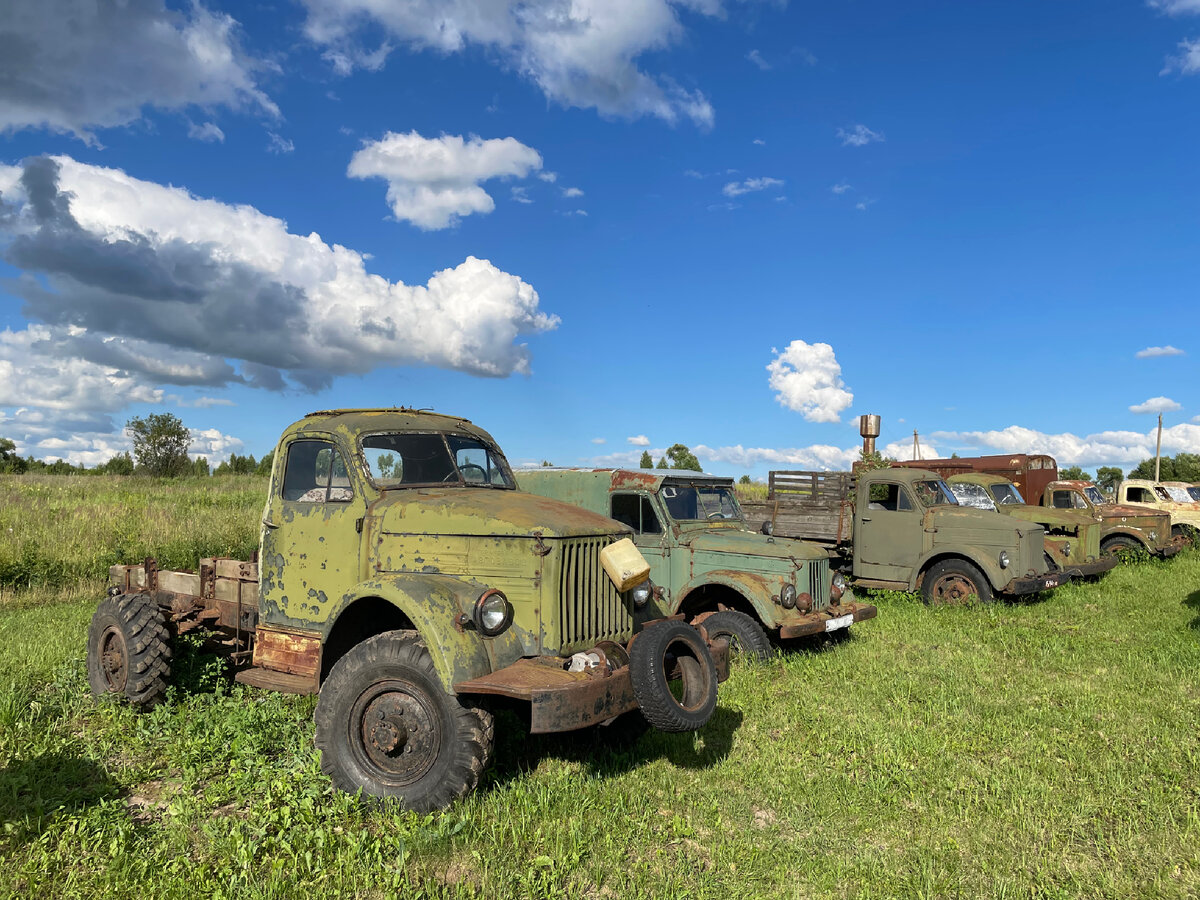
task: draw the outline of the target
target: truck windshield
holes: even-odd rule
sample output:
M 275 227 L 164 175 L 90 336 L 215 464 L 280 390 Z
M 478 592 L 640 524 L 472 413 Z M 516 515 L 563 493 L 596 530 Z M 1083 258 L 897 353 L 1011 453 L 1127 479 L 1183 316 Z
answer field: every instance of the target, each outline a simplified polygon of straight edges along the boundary
M 1019 505 L 1024 504 L 1024 499 L 1014 484 L 997 483 L 990 486 L 992 495 L 998 505 Z
M 515 484 L 506 461 L 498 449 L 470 436 L 447 433 L 423 433 L 404 432 L 366 435 L 359 442 L 372 484 L 381 489 L 393 489 L 413 486 L 444 485 L 514 489 Z
M 1187 490 L 1182 487 L 1178 486 L 1161 485 L 1159 488 L 1167 494 L 1167 498 L 1174 502 L 1183 503 L 1191 503 L 1193 501 Z
M 983 486 L 971 483 L 953 483 L 949 485 L 959 505 L 995 511 L 996 505 L 991 496 Z
M 944 505 L 959 505 L 953 493 L 943 480 L 914 481 L 913 488 L 922 506 L 929 507 Z
M 732 488 L 727 486 L 704 484 L 666 484 L 660 487 L 659 494 L 665 505 L 670 516 L 677 521 L 736 519 L 741 520 L 742 514 Z
M 1090 485 L 1084 488 L 1084 493 L 1091 502 L 1096 505 L 1102 505 L 1107 502 L 1105 498 L 1098 488 L 1092 485 Z
M 1193 486 L 1188 488 L 1188 492 L 1194 501 L 1200 501 L 1200 486 Z

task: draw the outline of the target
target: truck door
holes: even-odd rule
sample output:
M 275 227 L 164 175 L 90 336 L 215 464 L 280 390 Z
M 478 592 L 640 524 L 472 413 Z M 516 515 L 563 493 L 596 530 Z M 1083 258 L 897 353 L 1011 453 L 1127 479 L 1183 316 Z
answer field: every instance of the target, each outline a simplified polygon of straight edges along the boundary
M 653 499 L 649 495 L 634 493 L 612 493 L 611 498 L 611 517 L 634 528 L 633 541 L 651 567 L 651 580 L 664 591 L 664 602 L 661 615 L 673 614 L 674 600 L 678 585 L 673 583 L 671 568 L 670 549 L 666 542 L 667 536 Z
M 347 591 L 360 581 L 360 531 L 366 507 L 365 499 L 348 470 L 346 456 L 331 436 L 304 435 L 283 446 L 282 476 L 273 483 L 263 524 L 260 564 L 260 607 L 267 623 L 282 624 L 288 617 L 320 622 Z
M 923 536 L 923 518 L 921 509 L 915 502 L 905 485 L 891 482 L 875 481 L 862 487 L 869 495 L 856 497 L 856 512 L 853 573 L 855 577 L 907 583 L 921 555 Z

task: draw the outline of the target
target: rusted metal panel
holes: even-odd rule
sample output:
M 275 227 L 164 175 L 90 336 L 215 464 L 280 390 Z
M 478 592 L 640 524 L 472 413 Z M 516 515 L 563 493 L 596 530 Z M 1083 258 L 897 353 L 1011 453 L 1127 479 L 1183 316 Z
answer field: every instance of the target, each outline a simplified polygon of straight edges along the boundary
M 305 633 L 260 627 L 257 632 L 257 638 L 254 649 L 253 662 L 256 667 L 300 675 L 316 676 L 320 672 L 321 638 L 319 634 Z
M 809 614 L 799 622 L 780 628 L 780 639 L 791 639 L 826 632 L 829 623 L 848 615 L 852 617 L 853 623 L 873 618 L 877 615 L 877 608 L 869 604 L 854 602 L 831 606 L 826 610 Z

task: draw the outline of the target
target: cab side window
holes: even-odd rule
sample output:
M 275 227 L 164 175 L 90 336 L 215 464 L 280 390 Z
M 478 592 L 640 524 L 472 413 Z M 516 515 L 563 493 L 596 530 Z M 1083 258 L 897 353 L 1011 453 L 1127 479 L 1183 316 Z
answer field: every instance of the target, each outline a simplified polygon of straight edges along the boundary
M 283 499 L 306 503 L 345 502 L 354 498 L 343 456 L 331 442 L 320 440 L 300 440 L 288 445 L 282 492 Z
M 1128 498 L 1130 502 L 1141 503 L 1152 503 L 1155 499 L 1154 494 L 1149 490 L 1143 487 L 1131 487 L 1128 491 Z
M 1072 509 L 1071 496 L 1071 491 L 1054 491 L 1052 498 L 1054 508 L 1065 509 Z
M 613 494 L 611 500 L 611 517 L 633 528 L 635 532 L 647 534 L 654 533 L 661 533 L 661 527 L 652 504 L 648 497 L 636 494 Z
M 912 511 L 914 507 L 907 493 L 900 485 L 892 483 L 878 483 L 871 486 L 869 509 L 877 511 Z

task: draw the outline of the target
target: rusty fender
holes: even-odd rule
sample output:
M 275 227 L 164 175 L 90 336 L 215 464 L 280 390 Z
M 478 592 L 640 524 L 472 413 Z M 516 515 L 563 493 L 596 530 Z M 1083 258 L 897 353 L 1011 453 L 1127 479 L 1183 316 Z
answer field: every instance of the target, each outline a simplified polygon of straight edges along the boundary
M 569 672 L 564 667 L 567 660 L 557 657 L 524 658 L 503 669 L 456 685 L 457 693 L 495 695 L 530 702 L 530 733 L 554 733 L 576 730 L 598 724 L 615 716 L 638 709 L 628 664 L 609 669 L 606 665 L 580 672 Z M 720 683 L 728 678 L 728 642 L 723 639 L 708 644 Z
M 799 623 L 783 626 L 780 630 L 780 639 L 789 639 L 827 632 L 829 623 L 838 621 L 850 615 L 854 623 L 876 617 L 878 611 L 875 606 L 855 601 L 830 606 L 824 610 L 803 615 Z
M 732 589 L 752 605 L 759 620 L 769 627 L 774 627 L 781 617 L 786 617 L 788 612 L 774 602 L 784 583 L 784 577 L 779 575 L 772 577 L 777 586 L 773 589 L 766 575 L 732 569 L 707 571 L 678 592 L 673 608 L 679 610 L 693 591 L 711 584 L 720 585 Z

